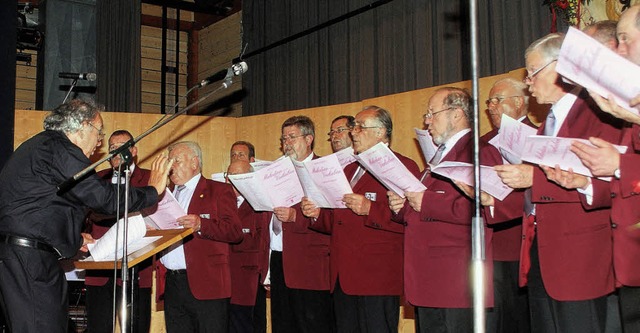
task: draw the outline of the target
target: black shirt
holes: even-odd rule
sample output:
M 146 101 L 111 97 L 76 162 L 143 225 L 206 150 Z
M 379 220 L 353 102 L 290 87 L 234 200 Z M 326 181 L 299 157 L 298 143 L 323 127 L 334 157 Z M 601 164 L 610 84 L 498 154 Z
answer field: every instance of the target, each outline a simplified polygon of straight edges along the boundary
M 91 164 L 80 148 L 70 141 L 64 133 L 46 130 L 36 135 L 22 144 L 12 155 L 0 174 L 0 234 L 4 234 L 31 238 L 53 246 L 65 257 L 72 257 L 82 245 L 82 238 L 80 234 L 87 208 L 91 208 L 100 213 L 114 215 L 118 201 L 116 197 L 116 187 L 92 173 L 81 180 L 67 192 L 59 196 L 57 192 L 57 186 Z M 130 190 L 130 198 L 129 211 L 136 211 L 155 204 L 159 198 L 154 187 L 132 188 Z

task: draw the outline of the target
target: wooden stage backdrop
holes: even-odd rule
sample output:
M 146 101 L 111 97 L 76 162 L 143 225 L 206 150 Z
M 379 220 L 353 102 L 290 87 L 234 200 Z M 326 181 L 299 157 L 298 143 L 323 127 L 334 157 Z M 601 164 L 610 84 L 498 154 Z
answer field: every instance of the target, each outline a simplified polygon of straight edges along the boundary
M 366 105 L 375 105 L 388 109 L 392 114 L 394 128 L 391 148 L 413 159 L 423 168 L 425 164 L 415 137 L 414 128 L 424 128 L 422 115 L 426 112 L 428 99 L 437 87 L 424 89 L 375 98 L 353 103 L 238 118 L 224 117 L 182 116 L 148 136 L 138 143 L 138 164 L 149 169 L 153 156 L 164 151 L 169 144 L 184 140 L 191 140 L 199 143 L 203 151 L 203 174 L 208 177 L 213 173 L 225 171 L 229 163 L 229 146 L 238 139 L 251 142 L 255 145 L 257 158 L 264 160 L 273 160 L 281 156 L 279 137 L 281 136 L 280 127 L 283 121 L 292 115 L 307 115 L 314 121 L 316 126 L 316 137 L 315 150 L 318 155 L 326 155 L 331 153 L 327 134 L 332 120 L 337 116 L 343 114 L 354 115 Z M 102 114 L 107 136 L 116 129 L 127 129 L 136 137 L 162 118 L 157 114 L 106 112 Z M 16 110 L 15 141 L 16 146 L 42 130 L 42 121 L 47 112 L 38 111 Z M 480 79 L 481 134 L 490 130 L 490 124 L 486 112 L 485 100 L 492 85 L 496 80 L 509 76 L 519 79 L 524 78 L 524 70 L 520 69 L 505 74 Z M 400 332 L 413 332 L 412 315 L 401 312 Z M 155 312 L 153 316 L 152 332 L 164 332 L 164 321 L 161 313 Z M 93 156 L 96 160 L 107 152 L 106 137 L 105 142 Z M 471 83 L 467 81 L 448 85 L 471 89 Z M 544 112 L 545 108 L 532 103 L 535 110 L 540 114 Z M 105 163 L 97 169 L 105 169 L 109 165 Z

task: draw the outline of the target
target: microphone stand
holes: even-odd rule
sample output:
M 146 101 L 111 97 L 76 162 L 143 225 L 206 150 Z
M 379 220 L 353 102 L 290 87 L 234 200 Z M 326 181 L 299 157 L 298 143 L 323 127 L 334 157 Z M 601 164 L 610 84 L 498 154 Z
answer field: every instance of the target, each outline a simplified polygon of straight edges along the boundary
M 471 270 L 473 309 L 473 333 L 482 333 L 486 332 L 485 299 L 486 284 L 485 277 L 486 264 L 485 249 L 486 246 L 484 228 L 485 223 L 480 211 L 481 207 L 481 182 L 479 132 L 479 107 L 478 98 L 479 94 L 478 53 L 478 17 L 477 0 L 469 0 L 470 33 L 471 43 L 470 47 L 471 53 L 472 87 L 473 99 L 473 120 L 474 152 L 473 156 L 474 172 L 474 197 L 475 209 L 471 224 L 472 233 L 471 236 L 472 257 Z
M 130 155 L 129 148 L 145 137 L 173 120 L 199 104 L 220 90 L 228 88 L 233 82 L 231 76 L 227 76 L 224 80 L 221 86 L 207 94 L 178 112 L 166 118 L 163 118 L 146 131 L 141 134 L 137 137 L 128 141 L 118 148 L 110 152 L 103 158 L 87 167 L 65 181 L 58 186 L 57 194 L 62 195 L 71 189 L 78 181 L 86 176 L 99 165 L 119 154 L 123 154 L 123 160 L 125 160 L 124 155 Z M 124 228 L 123 247 L 123 254 L 121 268 L 122 291 L 121 316 L 120 324 L 122 333 L 126 333 L 129 325 L 133 328 L 132 321 L 127 322 L 128 312 L 126 292 L 128 283 L 128 255 L 127 251 L 128 231 L 128 201 L 130 172 L 127 168 L 126 172 L 125 194 Z
M 69 98 L 70 94 L 71 93 L 73 89 L 77 84 L 78 78 L 74 79 L 62 103 L 62 104 L 66 103 L 67 99 Z
M 166 118 L 161 119 L 160 121 L 144 132 L 137 137 L 128 141 L 118 148 L 110 152 L 104 157 L 74 175 L 56 187 L 58 188 L 57 194 L 62 195 L 72 188 L 75 184 L 77 182 L 98 166 L 113 157 L 126 151 L 136 143 L 145 137 L 173 120 L 199 104 L 212 95 L 220 90 L 227 88 L 232 82 L 231 78 L 225 80 L 223 84 L 218 88 L 212 91 L 178 112 Z

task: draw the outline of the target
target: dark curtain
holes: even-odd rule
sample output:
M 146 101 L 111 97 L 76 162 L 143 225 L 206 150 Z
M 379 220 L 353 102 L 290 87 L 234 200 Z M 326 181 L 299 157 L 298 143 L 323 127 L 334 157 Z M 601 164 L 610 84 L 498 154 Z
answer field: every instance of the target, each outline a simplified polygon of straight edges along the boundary
M 141 58 L 140 54 L 141 44 L 141 0 L 100 0 L 96 2 L 97 12 L 96 26 L 97 37 L 96 63 L 97 85 L 96 100 L 100 103 L 105 105 L 108 111 L 141 112 Z
M 17 1 L 3 1 L 0 5 L 0 38 L 0 43 L 3 47 L 3 52 L 0 52 L 0 75 L 1 79 L 0 90 L 0 118 L 3 120 L 0 123 L 0 171 L 13 152 L 14 139 L 15 107 L 16 67 L 17 14 L 18 10 Z M 0 317 L 0 330 L 4 321 Z
M 243 76 L 243 85 L 248 94 L 243 103 L 243 115 L 251 115 L 344 103 L 470 79 L 469 21 L 467 0 L 395 0 L 278 47 L 245 58 L 250 70 Z M 479 0 L 479 38 L 480 76 L 498 74 L 524 66 L 523 54 L 526 47 L 534 40 L 548 33 L 550 25 L 548 9 L 541 1 L 521 0 Z M 280 40 L 375 2 L 371 0 L 243 0 L 243 42 L 248 44 L 248 54 Z
M 72 87 L 73 80 L 59 77 L 59 72 L 69 72 L 80 73 L 95 72 L 96 64 L 96 17 L 95 12 L 96 0 L 44 0 L 39 2 L 38 19 L 38 26 L 44 34 L 43 46 L 37 53 L 36 108 L 42 110 L 52 110 L 61 104 Z M 96 82 L 79 80 L 69 95 L 69 98 L 95 99 Z

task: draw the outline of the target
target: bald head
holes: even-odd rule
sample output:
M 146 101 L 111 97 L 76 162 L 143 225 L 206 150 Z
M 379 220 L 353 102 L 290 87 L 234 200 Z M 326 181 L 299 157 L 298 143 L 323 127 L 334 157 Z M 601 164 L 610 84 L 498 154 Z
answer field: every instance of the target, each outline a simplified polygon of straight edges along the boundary
M 638 65 L 640 65 L 640 5 L 634 5 L 621 14 L 617 27 L 617 37 L 619 42 L 618 49 L 618 53 L 629 60 Z

